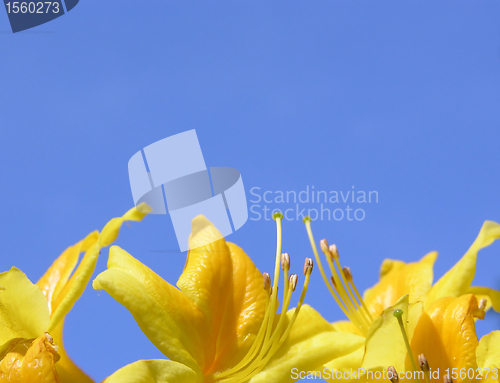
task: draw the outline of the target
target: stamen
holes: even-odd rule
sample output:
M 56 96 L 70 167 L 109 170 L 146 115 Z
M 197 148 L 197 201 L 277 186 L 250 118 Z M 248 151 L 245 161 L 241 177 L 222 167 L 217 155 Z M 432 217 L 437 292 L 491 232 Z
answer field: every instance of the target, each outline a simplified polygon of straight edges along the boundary
M 47 340 L 50 344 L 51 349 L 57 353 L 59 350 L 58 345 L 54 344 L 54 341 L 52 336 L 46 331 L 45 330 L 44 334 Z M 60 357 L 58 354 L 55 357 L 56 361 L 58 361 Z
M 373 318 L 370 313 L 366 305 L 354 283 L 352 273 L 349 267 L 345 267 L 342 269 L 345 277 L 349 285 L 348 286 L 350 291 L 350 295 L 354 294 L 361 305 L 361 309 L 358 305 L 356 299 L 353 298 L 353 300 L 356 304 L 357 308 L 359 309 L 362 316 L 367 316 L 365 318 L 370 326 L 373 321 Z
M 483 311 L 486 309 L 487 301 L 487 300 L 483 298 L 483 299 L 480 300 L 478 308 Z
M 339 260 L 338 248 L 334 245 L 329 246 L 327 240 L 322 240 L 320 243 L 321 248 L 324 253 L 332 275 L 331 279 L 327 279 L 323 266 L 319 257 L 315 242 L 311 228 L 311 221 L 310 217 L 304 217 L 304 221 L 313 252 L 324 282 L 338 305 L 350 321 L 359 329 L 362 334 L 367 334 L 373 319 L 352 281 L 348 282 L 342 270 Z
M 263 368 L 287 338 L 304 300 L 313 266 L 312 260 L 308 258 L 305 262 L 304 271 L 306 276 L 301 296 L 291 318 L 286 326 L 287 313 L 292 293 L 296 289 L 298 278 L 296 274 L 289 275 L 290 263 L 290 256 L 286 253 L 281 254 L 281 221 L 284 216 L 280 213 L 276 213 L 272 216 L 276 220 L 277 232 L 277 243 L 274 279 L 271 287 L 271 279 L 268 273 L 263 273 L 263 288 L 270 293 L 266 295 L 266 308 L 263 321 L 254 341 L 244 358 L 235 366 L 225 372 L 216 372 L 213 376 L 214 382 L 235 383 L 243 383 L 249 380 Z M 284 271 L 284 284 L 283 301 L 281 313 L 276 316 L 279 305 L 277 297 L 280 268 Z
M 334 288 L 336 288 L 336 283 L 334 278 L 333 275 L 330 277 L 330 280 Z
M 242 383 L 246 382 L 255 375 L 263 369 L 270 359 L 274 354 L 281 346 L 287 338 L 299 313 L 304 301 L 308 286 L 312 270 L 312 266 L 308 267 L 300 299 L 295 310 L 291 319 L 284 333 L 277 343 L 274 344 L 273 347 L 262 362 L 260 363 L 259 367 L 255 370 L 249 375 L 245 376 L 245 378 L 234 381 L 234 383 Z M 233 381 L 230 382 L 233 383 Z
M 335 244 L 331 244 L 333 245 L 330 245 L 329 250 L 332 255 L 335 259 L 339 259 L 339 254 L 337 246 Z
M 324 254 L 329 253 L 329 249 L 328 244 L 326 240 L 327 239 L 322 239 L 320 242 L 320 246 L 322 251 L 323 251 Z
M 487 300 L 483 298 L 479 302 L 477 309 L 473 311 L 472 315 L 476 318 L 481 319 L 481 320 L 484 319 L 486 312 Z
M 53 344 L 53 338 L 49 333 L 45 331 L 45 333 L 44 331 L 45 336 L 50 343 Z
M 419 354 L 418 357 L 419 364 L 421 368 L 424 372 L 428 372 L 430 370 L 429 365 L 426 358 L 424 354 Z
M 444 383 L 453 383 L 453 381 L 449 374 L 446 374 L 444 377 Z
M 344 308 L 342 303 L 338 299 L 335 292 L 328 282 L 328 280 L 325 273 L 320 259 L 317 250 L 310 226 L 311 218 L 307 216 L 302 219 L 306 226 L 306 228 L 315 257 L 317 263 L 325 283 L 329 289 L 331 294 L 336 300 L 338 304 L 342 309 L 346 315 L 349 317 Z
M 357 298 L 361 304 L 364 311 L 364 313 L 367 317 L 370 323 L 371 324 L 374 320 L 364 301 L 361 296 L 355 284 L 354 283 L 352 273 L 348 267 L 345 267 L 346 270 L 347 268 L 350 276 L 350 278 L 349 282 Z
M 343 270 L 342 268 L 345 277 L 348 282 L 352 282 L 352 275 L 351 271 L 349 267 L 343 267 Z
M 398 383 L 399 381 L 399 377 L 397 372 L 395 368 L 396 367 L 390 366 L 387 369 L 388 373 L 388 376 L 392 383 Z
M 356 300 L 353 290 L 357 290 L 354 285 L 352 279 L 352 274 L 349 268 L 349 273 L 351 277 L 350 281 L 347 279 L 344 271 L 339 261 L 338 251 L 336 245 L 331 249 L 333 249 L 335 254 L 334 259 L 335 263 L 341 277 L 342 281 L 339 285 L 342 290 L 345 290 L 343 293 L 347 300 L 352 303 L 350 305 L 352 311 L 359 321 L 364 328 L 365 332 L 367 333 L 371 324 L 373 320 L 361 297 L 358 292 Z M 333 265 L 331 261 L 329 261 L 331 269 L 334 269 Z M 361 308 L 363 305 L 365 312 Z M 337 275 L 338 282 L 340 278 Z M 347 287 L 344 289 L 344 285 Z M 334 277 L 336 274 L 334 272 Z M 359 299 L 359 304 L 357 299 Z
M 418 357 L 419 364 L 421 368 L 424 373 L 425 379 L 426 379 L 426 383 L 430 383 L 430 378 L 429 374 L 430 368 L 426 358 L 424 354 L 419 354 Z
M 281 267 L 283 271 L 291 269 L 290 268 L 290 258 L 288 253 L 283 253 L 281 256 Z
M 291 291 L 293 292 L 295 291 L 298 280 L 298 276 L 296 274 L 292 274 L 289 279 L 290 287 Z
M 304 268 L 304 275 L 306 275 L 311 273 L 313 268 L 313 262 L 311 258 L 307 258 L 305 259 Z
M 305 274 L 305 278 L 302 291 L 297 306 L 295 310 L 288 326 L 284 334 L 280 340 L 280 343 L 278 347 L 285 341 L 288 336 L 290 332 L 294 322 L 296 319 L 303 304 L 307 291 L 310 279 L 311 274 L 313 269 L 312 262 L 312 261 L 309 257 L 310 263 L 310 267 L 308 267 Z
M 271 283 L 270 276 L 266 271 L 264 274 L 263 272 L 263 280 L 264 290 L 269 291 L 271 287 Z
M 344 283 L 347 287 L 347 283 L 343 275 L 340 277 L 338 272 L 333 263 L 333 259 L 330 254 L 328 245 L 325 239 L 320 242 L 324 245 L 321 246 L 324 253 L 335 283 L 334 282 L 334 286 L 345 306 L 350 313 L 352 318 L 351 320 L 359 327 L 362 332 L 367 332 L 368 328 L 367 324 L 362 321 L 359 317 L 357 310 L 357 301 L 355 304 L 351 295 L 347 292 L 348 288 L 344 287 Z
M 373 321 L 367 310 L 366 314 L 361 308 L 361 306 L 358 302 L 349 283 L 345 276 L 339 261 L 338 251 L 336 246 L 330 247 L 324 238 L 321 245 L 334 278 L 336 290 L 343 301 L 346 307 L 352 315 L 352 320 L 359 328 L 365 334 L 369 331 L 369 327 Z M 359 301 L 363 302 L 361 297 Z M 333 262 L 333 261 L 335 261 L 335 266 Z
M 412 351 L 410 345 L 406 332 L 403 322 L 402 315 L 403 317 L 403 310 L 399 309 L 396 309 L 393 314 L 397 319 L 399 324 L 400 329 L 406 346 L 408 354 L 410 358 L 414 372 L 416 373 L 417 381 L 420 383 L 420 379 L 418 378 L 417 369 Z

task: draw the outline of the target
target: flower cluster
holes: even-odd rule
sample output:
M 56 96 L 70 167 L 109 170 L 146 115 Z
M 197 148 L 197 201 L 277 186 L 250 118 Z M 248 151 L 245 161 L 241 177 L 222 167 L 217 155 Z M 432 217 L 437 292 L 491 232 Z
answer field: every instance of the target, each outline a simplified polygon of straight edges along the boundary
M 145 335 L 165 355 L 165 359 L 137 361 L 120 369 L 106 379 L 105 383 L 224 383 L 293 382 L 304 376 L 298 371 L 307 371 L 312 374 L 329 370 L 328 381 L 341 380 L 383 380 L 397 383 L 404 371 L 412 371 L 410 380 L 422 383 L 437 381 L 467 383 L 477 380 L 499 383 L 500 353 L 500 331 L 495 331 L 477 340 L 474 321 L 483 318 L 490 308 L 500 311 L 500 292 L 486 287 L 472 286 L 478 251 L 500 237 L 500 224 L 486 221 L 476 240 L 458 263 L 433 285 L 433 267 L 437 254 L 431 253 L 414 263 L 386 259 L 382 264 L 379 282 L 361 296 L 350 269 L 341 265 L 337 247 L 322 240 L 318 245 L 326 258 L 319 257 L 309 218 L 305 222 L 317 268 L 334 300 L 349 320 L 330 323 L 304 302 L 313 270 L 313 260 L 306 257 L 302 275 L 292 274 L 291 260 L 295 257 L 282 252 L 282 214 L 272 216 L 276 222 L 277 240 L 273 274 L 260 272 L 246 253 L 235 244 L 227 242 L 213 225 L 202 215 L 193 220 L 186 265 L 176 285 L 172 285 L 118 246 L 110 247 L 107 269 L 99 274 L 92 283 L 94 289 L 103 290 L 128 309 Z M 112 219 L 100 232 L 94 232 L 62 253 L 35 285 L 17 267 L 0 274 L 0 383 L 92 383 L 92 379 L 77 367 L 64 351 L 62 336 L 64 319 L 89 283 L 101 249 L 114 243 L 124 221 L 141 221 L 150 210 L 146 205 L 129 210 L 123 217 Z M 446 371 L 446 375 L 436 378 L 433 370 Z M 480 371 L 470 376 L 459 371 Z
M 386 371 L 394 383 L 399 380 L 400 372 L 412 372 L 410 380 L 428 383 L 432 380 L 451 382 L 468 382 L 476 379 L 499 382 L 498 373 L 488 373 L 500 367 L 500 331 L 495 331 L 478 340 L 475 329 L 475 320 L 484 318 L 486 311 L 492 307 L 500 311 L 500 292 L 486 287 L 472 286 L 475 273 L 478 251 L 500 238 L 500 224 L 486 220 L 475 241 L 461 259 L 433 285 L 433 265 L 437 257 L 437 252 L 429 253 L 418 262 L 407 264 L 401 261 L 385 259 L 380 270 L 380 281 L 364 293 L 364 299 L 357 291 L 351 270 L 341 266 L 339 252 L 335 245 L 329 246 L 326 240 L 319 242 L 326 259 L 332 278 L 328 279 L 317 250 L 313 236 L 310 219 L 304 219 L 306 227 L 317 263 L 328 289 L 349 320 L 332 323 L 337 331 L 358 334 L 364 344 L 348 358 L 334 360 L 324 366 L 334 371 L 361 370 L 363 375 L 357 379 L 369 381 L 367 371 Z M 445 372 L 443 376 L 433 375 L 431 370 Z M 469 371 L 479 372 L 471 375 Z

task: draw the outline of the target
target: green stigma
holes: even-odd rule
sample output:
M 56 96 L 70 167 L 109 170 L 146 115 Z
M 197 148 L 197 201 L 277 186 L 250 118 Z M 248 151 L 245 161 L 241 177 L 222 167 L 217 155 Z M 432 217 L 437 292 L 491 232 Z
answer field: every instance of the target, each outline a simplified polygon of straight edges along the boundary
M 403 310 L 399 309 L 395 309 L 393 313 L 394 317 L 396 317 L 400 328 L 409 357 L 414 371 L 417 372 L 417 368 L 410 344 L 403 321 Z M 417 379 L 416 379 L 418 383 L 422 383 L 421 382 L 419 378 L 417 374 Z
M 393 314 L 395 318 L 401 319 L 403 314 L 403 310 L 399 309 L 396 309 Z
M 275 212 L 273 215 L 273 219 L 275 220 L 279 219 L 282 220 L 283 218 L 283 214 L 279 211 Z
M 305 216 L 303 219 L 303 221 L 304 223 L 311 222 L 311 218 L 309 216 Z

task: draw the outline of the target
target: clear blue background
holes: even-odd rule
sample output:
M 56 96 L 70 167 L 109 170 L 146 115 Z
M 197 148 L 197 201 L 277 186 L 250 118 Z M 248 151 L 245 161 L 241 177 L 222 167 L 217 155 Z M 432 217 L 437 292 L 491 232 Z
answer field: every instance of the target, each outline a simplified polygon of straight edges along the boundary
M 414 261 L 433 249 L 441 251 L 435 270 L 439 276 L 464 254 L 486 219 L 500 221 L 499 145 L 500 141 L 500 2 L 491 0 L 415 1 L 160 1 L 83 1 L 67 15 L 24 33 L 12 35 L 5 12 L 0 11 L 1 222 L 1 270 L 17 265 L 35 282 L 61 251 L 132 206 L 126 163 L 136 151 L 163 138 L 195 127 L 208 165 L 240 169 L 247 192 L 254 186 L 267 190 L 302 190 L 314 184 L 316 190 L 377 190 L 380 202 L 365 206 L 365 221 L 314 222 L 315 234 L 338 244 L 344 263 L 351 266 L 360 290 L 376 283 L 380 262 L 387 257 Z M 88 288 L 67 318 L 65 342 L 70 355 L 98 382 L 120 367 L 135 360 L 163 357 L 137 327 L 130 314 L 107 294 Z M 117 243 L 174 284 L 183 269 L 185 254 L 170 251 L 177 246 L 169 217 L 154 216 L 123 230 Z M 251 221 L 228 238 L 244 248 L 263 272 L 272 270 L 275 236 L 273 221 Z M 303 258 L 311 254 L 302 222 L 285 222 L 284 249 L 292 255 L 292 269 L 301 274 Z M 500 288 L 499 243 L 480 253 L 476 283 Z M 316 272 L 306 300 L 331 321 L 343 318 Z M 500 326 L 500 316 L 491 312 L 478 326 L 480 335 Z M 105 270 L 107 251 L 100 258 L 96 272 Z

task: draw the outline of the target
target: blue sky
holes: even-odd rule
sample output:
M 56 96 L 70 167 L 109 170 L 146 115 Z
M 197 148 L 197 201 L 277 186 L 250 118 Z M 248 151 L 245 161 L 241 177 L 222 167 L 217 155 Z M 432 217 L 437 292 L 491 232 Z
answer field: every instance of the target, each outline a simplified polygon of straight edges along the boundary
M 61 251 L 133 206 L 127 171 L 127 161 L 138 150 L 165 137 L 195 128 L 208 166 L 229 166 L 240 170 L 249 200 L 253 186 L 263 191 L 302 191 L 308 187 L 327 191 L 378 191 L 378 203 L 354 204 L 365 211 L 365 220 L 317 221 L 312 224 L 318 240 L 325 237 L 339 246 L 343 262 L 351 267 L 360 290 L 375 284 L 384 257 L 415 261 L 433 249 L 441 252 L 436 267 L 437 277 L 458 260 L 473 241 L 485 219 L 500 221 L 499 143 L 500 139 L 500 3 L 491 1 L 251 1 L 151 1 L 145 2 L 83 1 L 67 15 L 24 33 L 11 34 L 5 11 L 0 12 L 0 97 L 2 205 L 0 270 L 18 266 L 35 282 Z M 65 342 L 72 358 L 95 379 L 100 381 L 123 365 L 141 359 L 161 357 L 125 309 L 107 295 L 88 288 L 67 319 Z M 167 216 L 154 216 L 123 230 L 117 243 L 174 284 L 183 269 L 185 254 L 172 251 L 177 246 L 171 222 Z M 273 221 L 250 221 L 228 239 L 243 247 L 262 271 L 272 270 L 275 236 Z M 303 259 L 311 254 L 302 221 L 284 222 L 284 249 L 292 256 L 292 268 L 301 273 Z M 496 243 L 480 253 L 476 283 L 500 288 L 500 244 Z M 316 273 L 306 300 L 330 321 L 344 319 Z M 480 335 L 500 326 L 500 315 L 493 313 L 477 325 Z M 107 254 L 103 251 L 96 272 L 105 270 Z M 285 206 L 269 202 L 269 209 Z M 318 204 L 309 203 L 305 208 L 318 208 Z

